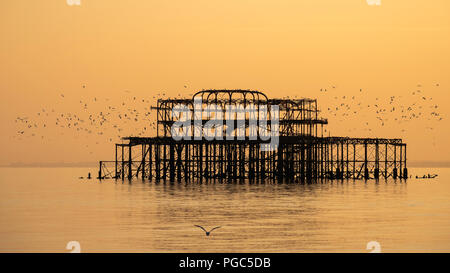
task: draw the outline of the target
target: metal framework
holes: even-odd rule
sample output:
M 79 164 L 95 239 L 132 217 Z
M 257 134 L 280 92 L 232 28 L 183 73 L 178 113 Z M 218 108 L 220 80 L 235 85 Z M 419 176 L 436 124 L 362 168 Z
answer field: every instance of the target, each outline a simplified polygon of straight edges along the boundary
M 405 179 L 409 176 L 406 164 L 406 144 L 400 139 L 329 137 L 323 137 L 323 127 L 328 124 L 327 120 L 320 117 L 316 99 L 268 99 L 266 95 L 258 91 L 240 90 L 204 90 L 196 93 L 191 99 L 159 99 L 154 109 L 157 113 L 157 137 L 124 137 L 125 143 L 115 145 L 115 161 L 99 161 L 99 178 L 131 179 L 139 177 L 145 180 L 184 181 L 224 180 L 229 181 L 245 180 L 256 181 L 272 180 L 277 181 L 314 181 L 318 179 L 366 179 L 395 178 Z M 276 149 L 268 151 L 261 149 L 261 144 L 269 142 L 258 139 L 251 139 L 248 133 L 251 116 L 245 115 L 236 118 L 235 124 L 244 123 L 244 137 L 239 139 L 237 133 L 232 140 L 183 139 L 177 141 L 172 137 L 171 128 L 175 121 L 172 112 L 173 107 L 179 104 L 187 105 L 189 110 L 194 115 L 194 101 L 201 99 L 202 110 L 211 105 L 224 109 L 229 105 L 254 105 L 258 114 L 261 109 L 265 108 L 269 117 L 275 114 L 270 111 L 271 104 L 279 107 L 279 143 Z M 214 117 L 201 115 L 201 126 L 214 119 L 226 124 L 225 117 Z M 189 129 L 193 135 L 198 125 L 191 122 Z M 226 126 L 219 126 L 216 130 L 226 132 Z M 272 129 L 268 123 L 267 128 Z

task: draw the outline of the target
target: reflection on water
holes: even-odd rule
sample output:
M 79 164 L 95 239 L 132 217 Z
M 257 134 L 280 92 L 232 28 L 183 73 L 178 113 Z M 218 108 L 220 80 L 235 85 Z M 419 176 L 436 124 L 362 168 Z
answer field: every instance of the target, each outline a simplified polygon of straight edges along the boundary
M 80 241 L 82 252 L 368 252 L 365 245 L 370 241 L 380 242 L 382 252 L 433 252 L 450 250 L 450 169 L 423 170 L 411 168 L 410 173 L 414 175 L 429 172 L 439 173 L 439 177 L 433 180 L 383 181 L 331 181 L 315 184 L 233 183 L 160 183 L 136 181 L 132 183 L 111 180 L 100 182 L 93 180 L 80 180 L 76 178 L 85 175 L 90 170 L 74 168 L 0 168 L 0 251 L 55 252 L 70 252 L 64 248 L 69 241 Z M 216 230 L 208 237 L 193 224 L 199 224 L 208 229 L 221 224 L 221 229 Z

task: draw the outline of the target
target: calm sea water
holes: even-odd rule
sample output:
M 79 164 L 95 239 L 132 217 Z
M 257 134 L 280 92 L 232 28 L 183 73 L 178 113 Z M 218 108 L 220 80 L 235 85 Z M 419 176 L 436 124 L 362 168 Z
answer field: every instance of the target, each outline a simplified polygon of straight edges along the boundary
M 258 184 L 184 183 L 160 183 L 136 181 L 131 183 L 118 181 L 79 180 L 78 176 L 86 176 L 88 171 L 95 173 L 94 169 L 72 168 L 0 168 L 0 252 L 69 252 L 66 248 L 68 241 L 79 241 L 82 252 L 368 252 L 365 247 L 370 240 L 380 242 L 382 252 L 450 252 L 450 169 L 410 169 L 410 174 L 438 173 L 439 177 L 431 180 L 385 181 L 336 181 L 310 185 L 262 183 Z M 208 237 L 193 224 L 198 224 L 206 227 L 223 226 Z

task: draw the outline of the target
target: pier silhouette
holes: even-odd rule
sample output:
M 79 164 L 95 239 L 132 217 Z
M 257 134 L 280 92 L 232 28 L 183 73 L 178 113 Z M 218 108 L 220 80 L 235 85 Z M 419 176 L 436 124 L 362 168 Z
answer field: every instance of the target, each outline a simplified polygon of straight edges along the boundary
M 406 144 L 400 139 L 374 138 L 359 138 L 328 136 L 323 135 L 324 127 L 328 124 L 328 120 L 319 116 L 320 111 L 316 99 L 286 99 L 268 98 L 263 92 L 247 90 L 201 90 L 190 98 L 180 99 L 158 99 L 157 106 L 153 107 L 157 116 L 157 135 L 153 137 L 123 137 L 124 143 L 115 144 L 115 159 L 111 161 L 100 161 L 98 179 L 127 179 L 140 178 L 144 180 L 167 181 L 203 181 L 215 180 L 236 181 L 241 180 L 260 181 L 267 180 L 292 182 L 297 181 L 313 181 L 319 179 L 369 179 L 392 178 L 408 179 L 406 152 Z M 227 138 L 210 140 L 206 137 L 176 140 L 172 134 L 172 126 L 178 121 L 173 116 L 172 110 L 178 105 L 185 105 L 193 118 L 195 116 L 195 100 L 201 100 L 202 109 L 212 106 L 226 110 L 227 106 L 252 105 L 257 109 L 254 113 L 260 113 L 263 109 L 267 109 L 267 115 L 272 117 L 271 106 L 278 106 L 278 143 L 270 149 L 263 149 L 264 145 L 269 145 L 270 140 L 252 138 L 252 115 L 244 114 L 234 120 L 234 128 L 241 130 L 241 135 L 235 132 L 231 136 L 224 125 L 214 128 L 215 132 L 220 131 L 227 134 Z M 226 117 L 211 117 L 202 116 L 200 120 L 190 122 L 188 129 L 192 136 L 211 121 L 227 125 Z M 275 129 L 269 121 L 267 128 L 270 133 Z

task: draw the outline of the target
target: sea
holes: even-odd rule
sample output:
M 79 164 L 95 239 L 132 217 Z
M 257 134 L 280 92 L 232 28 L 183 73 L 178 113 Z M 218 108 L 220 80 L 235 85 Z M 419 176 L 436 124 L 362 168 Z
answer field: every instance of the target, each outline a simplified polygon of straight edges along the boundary
M 92 168 L 17 168 L 2 167 L 0 171 L 0 252 L 46 252 L 67 253 L 75 250 L 82 252 L 277 252 L 356 252 L 365 253 L 374 251 L 374 244 L 378 252 L 450 252 L 450 168 L 409 168 L 412 178 L 405 180 L 322 180 L 309 183 L 275 183 L 271 181 L 230 183 L 223 181 L 195 182 L 159 182 L 137 179 L 131 181 L 86 179 L 88 172 L 95 174 L 96 170 Z M 416 179 L 416 175 L 430 174 L 439 174 L 435 179 Z M 219 226 L 208 237 L 196 224 L 208 230 Z

